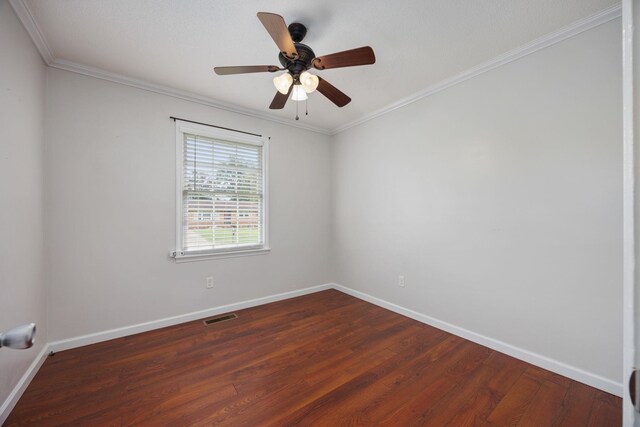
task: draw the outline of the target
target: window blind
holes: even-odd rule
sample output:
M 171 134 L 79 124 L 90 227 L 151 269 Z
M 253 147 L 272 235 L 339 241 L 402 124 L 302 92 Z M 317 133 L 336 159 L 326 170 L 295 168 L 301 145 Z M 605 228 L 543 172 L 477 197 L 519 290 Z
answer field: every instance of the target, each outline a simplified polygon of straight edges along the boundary
M 185 133 L 183 152 L 183 235 L 183 250 L 190 252 L 259 247 L 264 243 L 263 220 L 263 158 L 261 146 L 214 139 Z

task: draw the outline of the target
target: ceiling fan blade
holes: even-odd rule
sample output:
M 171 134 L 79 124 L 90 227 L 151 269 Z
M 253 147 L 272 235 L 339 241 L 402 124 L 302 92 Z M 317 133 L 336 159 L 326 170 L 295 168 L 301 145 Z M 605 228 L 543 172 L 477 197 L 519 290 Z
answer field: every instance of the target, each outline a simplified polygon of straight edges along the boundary
M 293 88 L 294 85 L 292 84 L 289 89 L 288 93 L 285 95 L 278 91 L 276 93 L 269 107 L 269 109 L 282 109 L 285 105 Z
M 228 75 L 249 73 L 266 72 L 275 72 L 281 70 L 281 68 L 277 66 L 271 65 L 262 65 L 258 66 L 238 66 L 216 67 L 214 68 L 214 72 L 219 75 Z
M 299 56 L 285 22 L 282 16 L 276 14 L 264 12 L 258 12 L 257 16 L 276 44 L 284 56 L 290 59 L 296 58 Z
M 319 82 L 317 90 L 339 107 L 342 107 L 346 105 L 351 102 L 351 98 L 342 92 L 325 80 L 318 76 Z
M 375 55 L 371 47 L 367 46 L 358 48 L 335 53 L 318 57 L 313 59 L 312 63 L 315 68 L 319 70 L 355 66 L 366 65 L 375 63 Z

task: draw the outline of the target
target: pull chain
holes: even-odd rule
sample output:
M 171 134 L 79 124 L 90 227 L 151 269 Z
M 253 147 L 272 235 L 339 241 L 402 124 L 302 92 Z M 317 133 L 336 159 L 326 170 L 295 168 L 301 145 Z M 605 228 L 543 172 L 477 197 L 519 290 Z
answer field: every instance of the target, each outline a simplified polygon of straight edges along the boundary
M 299 120 L 298 111 L 298 106 L 299 102 L 296 102 L 296 115 L 295 120 Z
M 308 97 L 305 101 L 305 111 L 306 109 L 305 115 L 308 116 Z

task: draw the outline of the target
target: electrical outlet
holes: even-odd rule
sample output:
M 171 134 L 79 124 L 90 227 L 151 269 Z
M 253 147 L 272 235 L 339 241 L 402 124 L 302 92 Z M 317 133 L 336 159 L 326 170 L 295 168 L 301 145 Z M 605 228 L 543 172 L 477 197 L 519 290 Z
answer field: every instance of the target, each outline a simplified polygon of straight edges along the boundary
M 405 287 L 405 276 L 403 275 L 399 275 L 398 278 L 398 286 L 403 287 Z
M 214 284 L 214 281 L 212 276 L 210 276 L 206 278 L 206 288 L 209 289 L 213 288 Z

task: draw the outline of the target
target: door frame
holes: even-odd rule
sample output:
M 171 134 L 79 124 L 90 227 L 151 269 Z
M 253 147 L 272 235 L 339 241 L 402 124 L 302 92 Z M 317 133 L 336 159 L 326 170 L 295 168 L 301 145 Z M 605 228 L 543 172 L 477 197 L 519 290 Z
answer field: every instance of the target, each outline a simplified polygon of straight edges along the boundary
M 628 384 L 630 376 L 636 364 L 636 289 L 638 289 L 638 278 L 636 272 L 636 265 L 638 261 L 636 250 L 638 239 L 635 223 L 640 223 L 640 206 L 635 196 L 635 180 L 640 178 L 640 174 L 636 167 L 638 156 L 638 132 L 640 122 L 634 113 L 638 111 L 638 95 L 635 85 L 639 80 L 634 81 L 634 71 L 637 75 L 640 70 L 638 66 L 638 58 L 634 58 L 634 52 L 640 46 L 637 33 L 634 29 L 634 21 L 638 22 L 637 14 L 640 7 L 640 0 L 622 0 L 622 9 L 623 29 L 622 33 L 623 51 L 623 80 L 622 84 L 623 94 L 623 299 L 623 352 L 624 356 L 623 365 L 623 426 L 628 427 L 640 425 L 640 421 L 631 401 Z

